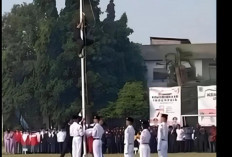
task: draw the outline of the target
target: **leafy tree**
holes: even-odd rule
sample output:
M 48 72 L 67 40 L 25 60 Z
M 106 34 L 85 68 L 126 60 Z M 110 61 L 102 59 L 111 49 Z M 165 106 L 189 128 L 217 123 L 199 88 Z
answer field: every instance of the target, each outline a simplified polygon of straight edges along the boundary
M 21 112 L 27 121 L 42 123 L 42 121 L 32 120 L 32 117 L 46 117 L 57 124 L 61 124 L 64 120 L 74 113 L 79 112 L 81 107 L 81 78 L 80 59 L 77 52 L 80 47 L 73 39 L 74 33 L 77 23 L 79 23 L 79 1 L 66 0 L 66 6 L 61 11 L 59 16 L 57 12 L 55 0 L 35 0 L 30 4 L 15 5 L 10 13 L 3 15 L 2 22 L 2 31 L 3 35 L 2 46 L 2 65 L 3 91 L 2 95 L 3 99 L 3 104 L 4 122 L 9 121 L 16 110 Z M 117 94 L 126 82 L 131 81 L 140 81 L 144 82 L 144 77 L 145 67 L 143 61 L 138 45 L 130 41 L 128 37 L 134 31 L 127 26 L 127 17 L 124 13 L 119 20 L 110 22 L 106 20 L 100 21 L 101 10 L 98 6 L 99 0 L 91 0 L 91 7 L 89 2 L 87 2 L 84 9 L 88 22 L 87 30 L 94 36 L 94 43 L 86 47 L 87 57 L 86 63 L 87 67 L 86 71 L 88 94 L 88 108 L 94 112 L 105 107 L 109 101 L 115 101 L 117 98 Z M 31 126 L 35 125 L 31 122 Z
M 118 94 L 118 100 L 117 98 L 116 102 L 110 102 L 108 107 L 101 110 L 100 113 L 102 115 L 105 117 L 110 118 L 120 117 L 123 118 L 127 117 L 129 115 L 135 118 L 141 118 L 148 117 L 148 103 L 146 94 L 142 82 L 127 82 L 121 90 L 120 90 Z

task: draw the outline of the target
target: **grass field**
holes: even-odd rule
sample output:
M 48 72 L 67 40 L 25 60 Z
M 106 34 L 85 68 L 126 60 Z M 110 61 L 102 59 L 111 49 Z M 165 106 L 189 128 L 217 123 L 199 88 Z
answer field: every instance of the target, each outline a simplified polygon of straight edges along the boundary
M 173 154 L 168 154 L 168 157 L 216 157 L 216 153 L 175 153 Z M 14 155 L 10 154 L 2 154 L 2 157 L 58 157 L 61 155 L 57 154 L 18 154 Z M 123 157 L 123 154 L 104 154 L 104 157 Z M 151 157 L 158 157 L 158 155 L 156 154 L 151 154 Z M 72 155 L 69 154 L 65 155 L 65 157 L 72 157 L 70 156 Z M 136 156 L 135 154 L 135 157 L 139 157 L 138 153 Z M 88 155 L 87 157 L 92 157 L 92 155 Z
M 168 157 L 216 157 L 216 153 L 176 153 L 174 154 L 168 154 Z M 59 157 L 59 154 L 25 154 L 27 155 L 22 154 L 18 155 L 20 154 L 15 155 L 9 154 L 4 155 L 3 153 L 2 157 Z M 123 154 L 105 154 L 104 157 L 123 157 Z M 151 154 L 151 157 L 158 157 L 158 155 L 156 154 Z M 65 157 L 72 157 L 70 156 L 72 155 L 69 154 L 65 155 Z M 135 157 L 139 157 L 138 153 L 136 156 L 135 154 Z M 93 157 L 90 155 L 86 156 L 89 157 Z
M 168 157 L 216 157 L 216 153 L 171 153 L 173 154 L 168 154 Z M 57 154 L 15 154 L 17 155 L 7 154 L 6 155 L 5 150 L 2 146 L 2 157 L 58 157 L 61 155 Z M 104 154 L 104 157 L 123 157 L 123 154 Z M 151 157 L 158 157 L 157 153 L 155 154 L 151 154 Z M 66 154 L 65 157 L 71 157 L 71 155 L 70 154 Z M 87 155 L 87 157 L 92 157 L 92 155 Z M 138 153 L 136 156 L 135 154 L 135 157 L 139 157 Z

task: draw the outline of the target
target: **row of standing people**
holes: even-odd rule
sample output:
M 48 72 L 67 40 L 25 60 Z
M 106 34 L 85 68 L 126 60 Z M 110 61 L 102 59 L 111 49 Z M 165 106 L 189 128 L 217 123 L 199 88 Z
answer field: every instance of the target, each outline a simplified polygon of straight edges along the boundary
M 56 129 L 51 130 L 47 130 L 41 129 L 41 131 L 23 131 L 17 130 L 13 131 L 9 129 L 4 133 L 4 144 L 6 151 L 6 153 L 11 154 L 15 154 L 24 153 L 25 150 L 28 153 L 61 153 L 62 149 L 63 143 L 66 137 L 66 131 L 62 129 L 62 130 L 57 131 Z
M 74 137 L 73 132 L 72 134 L 69 129 L 67 130 L 61 130 L 57 132 L 56 130 L 41 130 L 41 132 L 21 132 L 16 130 L 15 132 L 8 130 L 5 134 L 4 139 L 6 147 L 6 151 L 9 153 L 21 153 L 20 148 L 20 144 L 24 148 L 28 148 L 30 152 L 51 153 L 62 153 L 63 155 L 68 152 L 72 152 L 70 148 L 72 145 L 72 139 L 69 145 L 65 142 L 66 136 L 66 132 L 70 133 L 69 138 Z M 168 138 L 168 152 L 187 152 L 195 150 L 200 152 L 206 150 L 206 145 L 207 133 L 203 128 L 198 125 L 195 131 L 188 127 L 182 128 L 178 125 L 173 127 L 169 125 Z M 104 134 L 104 130 L 101 138 L 102 146 L 101 151 L 104 153 L 120 153 L 124 152 L 125 139 L 124 128 L 118 128 L 120 129 L 106 130 Z M 153 153 L 157 152 L 157 140 L 158 126 L 149 126 L 149 130 L 151 137 L 149 141 L 150 152 Z M 211 148 L 216 148 L 216 130 L 214 126 L 210 131 L 210 144 Z M 141 139 L 135 137 L 134 142 L 134 147 L 139 147 L 139 144 L 135 143 Z M 72 123 L 68 124 L 68 128 L 70 127 Z M 82 134 L 77 136 L 83 136 Z M 65 146 L 67 148 L 62 148 Z M 78 126 L 81 128 L 81 125 Z

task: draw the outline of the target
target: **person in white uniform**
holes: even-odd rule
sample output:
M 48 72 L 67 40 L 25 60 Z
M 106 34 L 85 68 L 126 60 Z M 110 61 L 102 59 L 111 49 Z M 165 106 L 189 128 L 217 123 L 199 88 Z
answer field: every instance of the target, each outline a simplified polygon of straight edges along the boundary
M 127 118 L 126 119 L 126 123 L 127 127 L 124 132 L 124 157 L 134 157 L 134 139 L 135 131 L 132 125 L 133 123 L 133 118 L 129 117 Z
M 150 157 L 150 141 L 151 135 L 149 129 L 148 131 L 149 126 L 149 122 L 147 121 L 142 121 L 142 127 L 143 131 L 141 132 L 140 141 L 139 139 L 140 145 L 139 147 L 140 157 Z
M 160 123 L 158 127 L 157 140 L 158 144 L 157 145 L 158 157 L 167 157 L 168 155 L 168 130 L 167 121 L 168 115 L 166 114 L 161 114 L 161 125 Z
M 84 134 L 83 128 L 82 127 L 79 123 L 81 119 L 81 117 L 75 115 L 74 117 L 73 115 L 73 121 L 74 121 L 70 127 L 70 136 L 73 137 L 72 144 L 72 157 L 81 157 L 82 147 L 82 137 Z
M 93 156 L 96 157 L 103 157 L 102 150 L 102 135 L 104 134 L 104 130 L 102 126 L 99 124 L 100 118 L 99 116 L 94 116 L 94 120 L 93 118 L 94 123 L 94 127 L 90 129 L 87 129 L 86 132 L 87 136 L 91 136 L 90 135 L 92 136 L 94 140 L 93 141 Z

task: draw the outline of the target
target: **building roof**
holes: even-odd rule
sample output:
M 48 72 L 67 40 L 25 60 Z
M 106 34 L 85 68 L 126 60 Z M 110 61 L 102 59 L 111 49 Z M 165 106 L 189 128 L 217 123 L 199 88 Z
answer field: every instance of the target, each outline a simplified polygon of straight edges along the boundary
M 166 38 L 162 37 L 150 37 L 150 41 L 155 40 L 161 40 L 174 41 L 179 41 L 183 44 L 191 44 L 191 43 L 189 39 L 177 38 L 168 38 L 164 37 Z
M 186 44 L 168 45 L 142 45 L 140 46 L 142 57 L 143 55 L 144 60 L 149 61 L 154 61 L 165 60 L 165 55 L 168 53 L 177 53 L 176 48 L 179 48 L 183 50 L 184 51 L 189 51 L 193 53 L 193 55 L 191 59 L 215 59 L 216 57 L 216 44 L 214 43 L 211 43 L 207 44 Z

